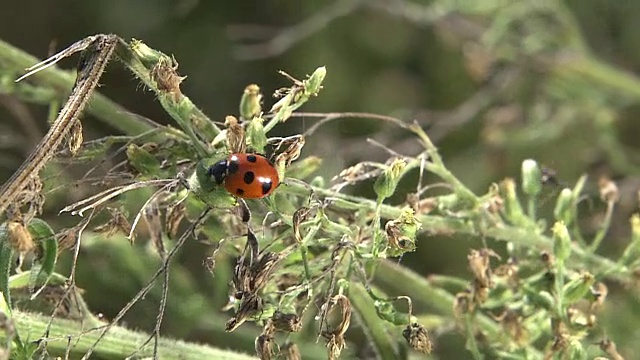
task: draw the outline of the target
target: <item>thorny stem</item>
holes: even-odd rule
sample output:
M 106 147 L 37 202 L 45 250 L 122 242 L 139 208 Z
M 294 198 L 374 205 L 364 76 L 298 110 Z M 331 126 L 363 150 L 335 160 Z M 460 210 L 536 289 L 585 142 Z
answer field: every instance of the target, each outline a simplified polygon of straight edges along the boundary
M 42 71 L 31 76 L 25 81 L 15 84 L 11 88 L 1 87 L 0 92 L 5 92 L 29 102 L 47 105 L 54 101 L 62 101 L 68 94 L 76 79 L 76 72 L 61 70 L 55 67 L 50 67 L 46 71 Z M 87 112 L 109 125 L 122 132 L 131 135 L 136 135 L 149 130 L 156 126 L 150 122 L 129 112 L 119 105 L 95 91 L 86 108 Z M 40 60 L 5 42 L 0 39 L 0 62 L 3 66 L 0 73 L 0 77 L 9 76 L 11 82 L 26 69 L 39 62 Z
M 0 213 L 4 212 L 9 205 L 13 203 L 32 180 L 54 155 L 55 151 L 59 148 L 66 136 L 74 125 L 89 100 L 89 95 L 97 85 L 116 45 L 114 38 L 103 38 L 89 44 L 95 46 L 97 52 L 86 54 L 78 69 L 78 76 L 70 97 L 48 132 L 36 148 L 13 175 L 0 189 Z
M 119 45 L 116 49 L 116 54 L 123 62 L 142 82 L 156 93 L 161 104 L 170 116 L 176 121 L 192 140 L 194 145 L 198 151 L 199 155 L 205 157 L 209 154 L 202 142 L 195 133 L 193 123 L 205 124 L 215 137 L 221 130 L 187 97 L 181 94 L 177 88 L 171 94 L 167 94 L 167 90 L 160 89 L 157 81 L 153 79 L 152 72 L 153 68 L 149 68 L 143 61 L 134 51 L 134 47 L 143 47 L 144 45 L 136 41 L 132 41 L 130 45 L 119 38 Z M 170 68 L 175 71 L 177 65 L 173 65 L 173 60 L 161 53 L 154 51 L 154 55 L 160 58 L 157 63 L 151 64 L 154 66 L 160 66 Z M 178 77 L 177 73 L 170 75 Z

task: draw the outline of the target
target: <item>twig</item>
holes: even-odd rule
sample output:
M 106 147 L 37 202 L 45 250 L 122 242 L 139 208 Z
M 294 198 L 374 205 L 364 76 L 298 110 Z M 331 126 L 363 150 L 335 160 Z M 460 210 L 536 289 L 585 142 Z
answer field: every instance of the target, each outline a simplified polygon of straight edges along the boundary
M 266 42 L 252 45 L 237 45 L 234 52 L 236 58 L 243 60 L 256 60 L 276 56 L 282 54 L 296 44 L 327 26 L 331 22 L 340 17 L 346 16 L 360 7 L 366 1 L 360 0 L 335 0 L 333 3 L 318 11 L 308 18 L 300 23 L 289 27 L 283 30 Z
M 200 225 L 199 221 L 196 221 L 187 229 L 178 240 L 175 245 L 167 255 L 166 259 L 160 267 L 143 288 L 125 305 L 111 321 L 108 325 L 104 326 L 100 334 L 92 345 L 87 351 L 82 358 L 84 360 L 89 358 L 97 346 L 111 328 L 122 319 L 127 312 L 150 291 L 154 285 L 157 278 L 163 273 L 168 271 L 169 266 L 172 259 L 177 252 L 188 239 L 196 227 Z M 206 215 L 211 209 L 207 207 L 199 217 L 199 219 L 204 219 Z

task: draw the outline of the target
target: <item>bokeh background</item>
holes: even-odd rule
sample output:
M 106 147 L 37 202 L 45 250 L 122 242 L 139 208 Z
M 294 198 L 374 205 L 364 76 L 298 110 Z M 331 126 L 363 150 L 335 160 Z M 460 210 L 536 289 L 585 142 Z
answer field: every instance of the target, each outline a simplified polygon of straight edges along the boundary
M 396 116 L 406 121 L 419 120 L 432 135 L 451 171 L 477 193 L 484 193 L 490 184 L 507 176 L 518 177 L 520 161 L 531 156 L 555 171 L 560 182 L 571 185 L 582 173 L 591 175 L 586 194 L 596 199 L 584 212 L 586 232 L 593 231 L 602 212 L 597 200 L 597 178 L 603 174 L 616 179 L 623 195 L 603 252 L 618 254 L 629 235 L 628 217 L 637 207 L 640 166 L 638 148 L 639 83 L 635 76 L 640 69 L 640 0 L 576 0 L 539 2 L 563 9 L 561 13 L 523 5 L 517 9 L 511 1 L 348 1 L 242 1 L 232 2 L 189 0 L 130 1 L 125 0 L 59 1 L 23 0 L 3 2 L 0 12 L 0 38 L 40 58 L 92 33 L 114 33 L 126 39 L 139 38 L 154 48 L 176 56 L 180 74 L 188 76 L 181 89 L 210 117 L 221 122 L 227 114 L 237 114 L 240 95 L 247 84 L 258 83 L 265 93 L 265 108 L 273 104 L 272 91 L 289 83 L 276 72 L 280 69 L 300 78 L 324 64 L 328 72 L 323 92 L 304 107 L 303 111 L 328 112 L 358 111 Z M 308 139 L 304 152 L 327 159 L 321 173 L 330 179 L 344 167 L 363 160 L 384 161 L 389 154 L 365 141 L 369 137 L 399 152 L 414 155 L 420 150 L 417 143 L 385 122 L 363 119 L 345 119 L 328 124 Z M 23 104 L 7 95 L 0 96 L 0 181 L 8 178 L 46 131 L 48 108 Z M 143 276 L 104 295 L 102 285 L 119 277 L 117 261 L 104 260 L 112 255 L 125 265 L 128 244 L 121 244 L 119 254 L 105 248 L 84 258 L 78 283 L 87 290 L 87 299 L 93 310 L 111 318 L 145 280 Z M 439 273 L 467 276 L 466 252 L 471 243 L 462 238 L 426 238 L 416 252 L 405 256 L 402 262 L 424 275 Z M 164 124 L 171 122 L 151 93 L 143 90 L 131 74 L 114 62 L 101 82 L 101 92 L 130 111 Z M 620 307 L 609 315 L 609 335 L 623 345 L 622 350 L 633 355 L 633 338 L 640 338 L 637 298 L 616 293 L 614 284 L 612 302 Z M 182 260 L 191 271 L 185 278 L 184 291 L 202 290 L 191 311 L 224 303 L 225 294 L 212 294 L 210 280 L 202 271 L 197 245 L 187 249 Z M 170 315 L 165 328 L 167 334 L 206 342 L 236 346 L 230 339 L 208 339 L 206 321 L 191 329 Z M 460 337 L 446 335 L 436 343 L 440 358 L 466 358 Z M 156 306 L 150 303 L 135 309 L 127 322 L 146 330 L 155 318 Z M 113 134 L 115 130 L 90 117 L 83 123 L 87 139 Z M 314 124 L 315 118 L 295 119 L 275 131 L 282 136 L 299 133 Z M 51 221 L 66 224 L 72 220 L 52 215 L 61 204 L 47 204 Z M 169 300 L 175 311 L 186 311 L 178 305 L 181 292 L 177 289 Z M 350 190 L 370 195 L 370 183 Z M 76 59 L 62 61 L 61 67 L 73 68 Z

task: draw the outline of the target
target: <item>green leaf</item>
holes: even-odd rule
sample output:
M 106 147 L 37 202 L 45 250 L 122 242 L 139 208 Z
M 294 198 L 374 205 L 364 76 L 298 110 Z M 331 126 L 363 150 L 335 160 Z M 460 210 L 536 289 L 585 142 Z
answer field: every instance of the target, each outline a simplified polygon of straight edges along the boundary
M 0 227 L 0 290 L 2 293 L 7 304 L 7 308 L 11 311 L 11 304 L 9 288 L 9 276 L 12 264 L 12 260 L 14 251 L 9 241 L 9 235 L 7 223 L 3 223 Z
M 141 175 L 151 177 L 159 177 L 161 173 L 160 164 L 157 158 L 145 149 L 141 147 L 134 144 L 130 144 L 127 149 L 126 153 L 129 160 L 130 165 L 134 167 Z
M 27 227 L 32 236 L 39 244 L 42 251 L 42 255 L 31 268 L 32 275 L 29 281 L 29 290 L 32 291 L 37 285 L 41 285 L 39 289 L 32 294 L 34 298 L 49 281 L 54 271 L 57 262 L 58 248 L 58 244 L 55 238 L 55 234 L 51 227 L 44 221 L 37 218 L 33 218 Z

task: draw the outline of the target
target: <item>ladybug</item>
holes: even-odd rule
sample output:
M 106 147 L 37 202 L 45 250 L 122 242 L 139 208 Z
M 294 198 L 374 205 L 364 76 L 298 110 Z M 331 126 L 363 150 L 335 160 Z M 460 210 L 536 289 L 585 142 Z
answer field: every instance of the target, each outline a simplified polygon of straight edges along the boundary
M 248 199 L 255 199 L 262 198 L 273 192 L 280 182 L 278 173 L 275 167 L 266 157 L 256 154 L 234 153 L 227 158 L 216 163 L 209 168 L 209 176 L 213 177 L 217 184 L 224 184 L 225 189 L 232 194 L 241 198 Z

